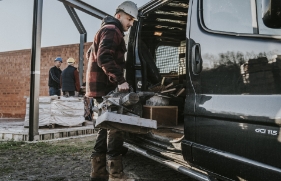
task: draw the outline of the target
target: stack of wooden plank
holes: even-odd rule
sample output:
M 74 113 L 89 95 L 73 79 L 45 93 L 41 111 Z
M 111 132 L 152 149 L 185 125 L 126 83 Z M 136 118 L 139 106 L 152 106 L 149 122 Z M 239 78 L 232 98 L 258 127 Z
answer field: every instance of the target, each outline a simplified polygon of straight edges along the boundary
M 166 77 L 163 77 L 161 82 L 158 83 L 149 87 L 148 90 L 158 93 L 175 97 L 177 97 L 182 94 L 185 90 L 185 89 L 182 84 L 174 84 L 174 82 L 170 79 L 166 79 Z

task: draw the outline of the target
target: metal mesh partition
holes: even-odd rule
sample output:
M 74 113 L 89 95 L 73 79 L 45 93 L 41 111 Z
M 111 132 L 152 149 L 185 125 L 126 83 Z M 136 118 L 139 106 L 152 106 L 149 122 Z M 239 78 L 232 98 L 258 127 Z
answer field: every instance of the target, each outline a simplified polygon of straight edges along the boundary
M 181 75 L 186 74 L 186 60 L 185 56 L 186 50 L 185 41 L 184 44 L 183 44 L 178 48 L 179 52 L 179 61 L 178 74 Z
M 179 47 L 163 46 L 159 46 L 156 53 L 156 65 L 160 72 L 161 73 L 170 73 L 174 72 L 179 75 L 184 74 L 186 73 L 185 64 L 185 44 L 183 44 L 183 45 Z

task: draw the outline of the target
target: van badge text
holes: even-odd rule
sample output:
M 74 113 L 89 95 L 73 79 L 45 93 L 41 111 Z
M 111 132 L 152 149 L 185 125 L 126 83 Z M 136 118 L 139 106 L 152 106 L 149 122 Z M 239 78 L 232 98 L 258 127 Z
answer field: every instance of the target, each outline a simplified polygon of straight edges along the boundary
M 259 128 L 254 130 L 256 131 L 254 132 L 264 134 L 274 135 L 278 135 L 278 131 L 274 130 L 261 129 Z

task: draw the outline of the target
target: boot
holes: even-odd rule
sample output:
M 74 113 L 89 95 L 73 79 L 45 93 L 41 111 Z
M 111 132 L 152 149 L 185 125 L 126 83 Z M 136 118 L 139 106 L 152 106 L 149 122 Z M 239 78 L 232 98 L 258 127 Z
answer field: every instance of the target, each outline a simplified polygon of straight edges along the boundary
M 107 181 L 133 181 L 136 179 L 131 179 L 123 172 L 122 155 L 118 155 L 120 156 L 112 157 L 108 157 L 107 162 L 107 167 L 109 175 L 109 180 Z
M 107 181 L 108 179 L 108 173 L 106 169 L 106 155 L 104 154 L 93 154 L 91 157 L 91 164 L 92 164 L 90 177 L 90 181 Z

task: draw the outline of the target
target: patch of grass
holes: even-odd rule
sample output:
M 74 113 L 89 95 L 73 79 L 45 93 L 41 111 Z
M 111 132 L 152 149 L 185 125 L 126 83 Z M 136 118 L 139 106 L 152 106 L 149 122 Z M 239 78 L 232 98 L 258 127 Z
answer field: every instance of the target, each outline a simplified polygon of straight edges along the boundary
M 0 150 L 15 149 L 19 148 L 26 143 L 23 142 L 9 141 L 6 142 L 0 142 Z
M 11 167 L 4 167 L 6 168 L 0 167 L 0 175 L 8 174 L 13 172 L 15 170 Z
M 44 154 L 52 154 L 50 155 L 57 154 L 73 154 L 79 152 L 86 152 L 92 149 L 94 142 L 92 141 L 87 142 L 86 145 L 81 146 L 79 143 L 72 144 L 68 143 L 61 143 L 57 144 L 51 143 L 42 142 L 30 143 L 29 144 L 24 142 L 6 141 L 8 142 L 0 142 L 0 151 L 14 150 L 29 151 L 36 151 L 40 152 Z
M 48 154 L 56 154 L 71 153 L 75 153 L 80 151 L 81 149 L 75 146 L 71 146 L 59 145 L 52 145 L 48 147 L 45 147 L 45 152 Z
M 52 177 L 52 179 L 51 177 L 52 181 L 63 181 L 67 178 L 63 177 Z

